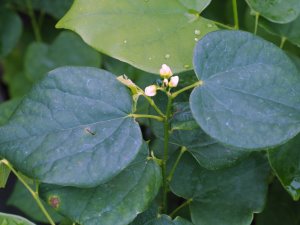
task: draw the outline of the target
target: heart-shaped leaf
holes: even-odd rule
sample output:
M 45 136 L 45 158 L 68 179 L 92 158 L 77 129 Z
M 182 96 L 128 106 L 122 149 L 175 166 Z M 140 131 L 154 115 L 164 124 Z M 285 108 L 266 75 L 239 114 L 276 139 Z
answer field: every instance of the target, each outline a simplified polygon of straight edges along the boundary
M 293 198 L 296 201 L 300 199 L 300 167 L 299 163 L 300 159 L 300 154 L 299 150 L 300 144 L 300 135 L 298 135 L 287 143 L 281 146 L 277 149 L 269 150 L 269 157 L 270 163 L 275 173 L 281 182 L 282 184 Z
M 139 213 L 145 211 L 158 192 L 162 180 L 160 167 L 152 160 L 147 159 L 148 153 L 146 144 L 144 144 L 138 156 L 133 163 L 118 175 L 108 182 L 93 188 L 86 188 L 84 189 L 72 187 L 65 187 L 50 185 L 42 185 L 40 190 L 41 196 L 53 206 L 61 213 L 76 222 L 76 223 L 88 225 L 96 224 L 107 225 L 126 225 L 132 221 Z
M 192 222 L 196 225 L 238 225 L 249 225 L 253 218 L 253 213 L 262 211 L 264 205 L 264 201 L 267 191 L 267 179 L 269 172 L 269 168 L 265 158 L 258 155 L 252 157 L 231 168 L 211 171 L 203 168 L 189 154 L 185 154 L 181 160 L 175 172 L 171 185 L 171 190 L 177 195 L 187 199 L 192 199 L 190 207 Z
M 25 57 L 25 72 L 26 76 L 30 81 L 35 82 L 43 78 L 46 73 L 55 68 L 62 66 L 84 66 L 99 67 L 101 59 L 99 54 L 93 49 L 88 46 L 81 40 L 79 36 L 73 33 L 64 31 L 59 34 L 51 46 L 43 43 L 37 42 L 32 43 L 28 48 Z
M 16 215 L 3 213 L 0 212 L 0 224 L 3 225 L 35 225 L 35 224 L 24 218 Z
M 285 38 L 299 47 L 300 47 L 300 16 L 297 16 L 299 17 L 295 20 L 289 23 L 285 24 L 278 24 L 270 22 L 266 20 L 260 20 L 260 27 L 261 25 L 264 29 L 273 34 L 279 36 L 283 38 Z
M 296 0 L 273 1 L 263 0 L 246 0 L 246 1 L 251 8 L 269 20 L 276 23 L 288 23 L 296 19 L 300 14 L 300 1 Z
M 96 49 L 115 58 L 128 63 L 143 70 L 157 74 L 162 64 L 165 63 L 172 67 L 173 72 L 178 72 L 191 69 L 192 65 L 192 52 L 196 41 L 203 37 L 207 33 L 218 29 L 212 21 L 200 17 L 198 12 L 191 11 L 178 1 L 170 0 L 147 0 L 143 1 L 129 0 L 106 0 L 102 1 L 94 0 L 76 0 L 66 15 L 58 22 L 57 27 L 73 30 L 79 34 L 83 39 L 87 43 Z M 200 1 L 202 2 L 207 3 L 207 1 Z M 204 8 L 207 4 L 202 5 Z
M 50 72 L 46 78 L 37 84 L 21 103 L 6 125 L 0 128 L 0 155 L 9 160 L 16 168 L 29 177 L 35 178 L 43 182 L 65 185 L 91 187 L 107 181 L 120 172 L 134 159 L 142 143 L 142 136 L 139 126 L 129 115 L 132 109 L 132 98 L 126 87 L 116 80 L 115 76 L 108 72 L 94 68 L 84 67 L 63 67 Z
M 203 81 L 203 85 L 194 89 L 190 98 L 190 104 L 193 115 L 197 122 L 205 132 L 222 143 L 240 148 L 251 149 L 259 149 L 282 144 L 296 135 L 300 130 L 300 77 L 295 66 L 280 48 L 252 34 L 240 31 L 217 31 L 209 34 L 197 44 L 194 56 L 194 65 L 197 76 Z

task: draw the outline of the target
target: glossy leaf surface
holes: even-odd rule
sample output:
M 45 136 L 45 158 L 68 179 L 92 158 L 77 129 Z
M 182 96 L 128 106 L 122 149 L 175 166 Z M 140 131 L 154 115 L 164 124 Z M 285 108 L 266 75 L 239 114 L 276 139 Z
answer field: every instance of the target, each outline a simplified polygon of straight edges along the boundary
M 0 212 L 0 224 L 3 225 L 35 225 L 35 224 L 24 218 L 16 215 L 3 213 Z
M 51 46 L 44 43 L 35 42 L 30 45 L 26 53 L 24 62 L 25 64 L 25 72 L 26 76 L 31 82 L 35 82 L 42 79 L 49 71 L 61 66 L 85 66 L 98 67 L 101 61 L 100 56 L 97 52 L 88 46 L 81 40 L 79 36 L 70 32 L 65 31 L 60 33 Z
M 142 143 L 142 136 L 138 124 L 129 115 L 132 109 L 132 98 L 126 87 L 116 80 L 115 76 L 108 72 L 99 69 L 86 67 L 63 67 L 50 72 L 46 78 L 37 84 L 21 103 L 6 125 L 0 127 L 0 155 L 9 160 L 16 168 L 29 177 L 32 177 L 44 182 L 65 185 L 91 187 L 107 181 L 124 169 L 135 157 Z
M 258 155 L 251 157 L 237 165 L 230 168 L 219 170 L 207 170 L 202 167 L 189 155 L 185 154 L 181 160 L 177 168 L 171 184 L 171 190 L 177 195 L 187 199 L 192 199 L 190 206 L 192 221 L 195 225 L 248 225 L 252 223 L 253 213 L 262 211 L 264 205 L 264 201 L 267 191 L 267 178 L 269 173 L 269 169 L 265 158 Z
M 281 146 L 277 149 L 271 150 L 269 152 L 269 157 L 270 163 L 275 173 L 283 185 L 295 201 L 299 200 L 300 196 L 300 167 L 299 163 L 300 159 L 300 154 L 299 150 L 300 146 L 300 134 L 295 137 L 287 143 Z
M 259 13 L 264 17 L 273 22 L 278 23 L 286 23 L 290 22 L 294 20 L 299 16 L 300 12 L 300 2 L 297 0 L 283 0 L 285 1 L 277 0 L 246 0 L 246 1 L 253 10 Z
M 192 52 L 195 45 L 195 40 L 198 40 L 208 33 L 217 29 L 213 22 L 204 18 L 201 18 L 197 12 L 192 12 L 188 9 L 179 1 L 167 0 L 168 1 L 154 0 L 139 1 L 133 0 L 126 0 L 122 1 L 114 0 L 107 0 L 103 1 L 93 0 L 76 0 L 67 14 L 58 22 L 57 27 L 69 29 L 78 33 L 83 39 L 87 43 L 99 51 L 146 71 L 158 74 L 161 64 L 166 63 L 171 66 L 174 72 L 184 71 L 192 68 Z M 106 21 L 100 23 L 98 21 Z
M 40 192 L 42 197 L 56 208 L 59 212 L 80 224 L 91 225 L 91 224 L 112 225 L 126 225 L 132 221 L 137 215 L 145 210 L 156 195 L 160 187 L 161 181 L 161 171 L 159 166 L 152 160 L 147 160 L 148 152 L 145 144 L 142 148 L 140 153 L 133 163 L 118 175 L 108 182 L 95 188 L 85 189 L 47 185 L 42 185 Z M 55 199 L 58 201 L 53 201 Z
M 238 31 L 218 31 L 209 34 L 197 44 L 194 56 L 194 65 L 197 76 L 203 81 L 203 85 L 194 89 L 190 98 L 190 104 L 192 113 L 197 122 L 205 132 L 220 142 L 228 145 L 251 150 L 260 149 L 281 144 L 294 137 L 300 130 L 300 77 L 295 66 L 282 50 L 270 43 L 249 33 Z

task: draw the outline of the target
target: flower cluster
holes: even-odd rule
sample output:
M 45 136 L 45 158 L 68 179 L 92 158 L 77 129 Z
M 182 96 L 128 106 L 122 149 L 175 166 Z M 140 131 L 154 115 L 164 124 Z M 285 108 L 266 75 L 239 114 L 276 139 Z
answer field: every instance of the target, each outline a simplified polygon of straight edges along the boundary
M 159 72 L 162 79 L 163 79 L 161 83 L 163 88 L 172 88 L 177 86 L 179 81 L 179 77 L 177 76 L 173 76 L 173 74 L 170 68 L 170 67 L 165 64 L 163 64 Z M 148 96 L 155 96 L 157 91 L 160 87 L 156 85 L 151 85 L 145 88 L 145 94 Z

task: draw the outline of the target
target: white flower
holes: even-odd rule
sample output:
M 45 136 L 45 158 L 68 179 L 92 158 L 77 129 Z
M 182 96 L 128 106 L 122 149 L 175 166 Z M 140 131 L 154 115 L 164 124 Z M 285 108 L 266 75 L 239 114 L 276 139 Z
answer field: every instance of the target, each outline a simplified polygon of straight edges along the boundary
M 172 78 L 171 76 L 169 83 L 169 87 L 176 87 L 177 86 L 179 81 L 179 77 L 177 76 L 173 76 Z
M 160 76 L 164 78 L 168 78 L 172 76 L 173 74 L 170 68 L 170 67 L 165 64 L 163 64 L 160 70 Z
M 157 89 L 156 85 L 151 85 L 145 88 L 145 94 L 148 96 L 155 96 L 156 94 Z

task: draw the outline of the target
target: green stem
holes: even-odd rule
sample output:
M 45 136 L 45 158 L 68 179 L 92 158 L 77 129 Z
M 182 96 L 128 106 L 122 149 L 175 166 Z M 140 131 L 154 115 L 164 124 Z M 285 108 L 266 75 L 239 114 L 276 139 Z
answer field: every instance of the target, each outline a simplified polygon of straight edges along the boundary
M 227 25 L 224 24 L 216 21 L 213 22 L 218 26 L 225 28 L 225 29 L 234 30 L 235 28 L 231 26 Z
M 179 154 L 170 172 L 170 173 L 167 178 L 167 181 L 170 183 L 172 179 L 176 169 L 181 158 L 184 153 L 187 150 L 186 147 L 183 146 L 181 149 Z
M 203 85 L 203 81 L 201 80 L 199 81 L 198 81 L 191 85 L 185 87 L 173 93 L 171 96 L 172 99 L 176 98 L 177 96 L 183 92 L 184 92 L 195 87 Z
M 41 210 L 48 220 L 51 225 L 55 225 L 55 223 L 51 217 L 48 213 L 44 206 L 39 198 L 38 193 L 32 190 L 31 188 L 26 182 L 18 173 L 13 167 L 7 160 L 4 159 L 0 161 L 5 164 L 15 175 L 19 180 L 28 190 L 38 205 Z
M 41 42 L 42 40 L 40 32 L 39 26 L 37 21 L 32 7 L 31 0 L 26 0 L 27 7 L 28 9 L 28 13 L 31 19 L 31 22 L 33 29 L 36 40 L 36 41 Z
M 237 4 L 237 0 L 232 0 L 233 9 L 234 19 L 235 29 L 239 29 L 239 25 L 238 14 Z
M 257 34 L 258 24 L 260 14 L 257 12 L 255 14 L 255 23 L 254 34 Z
M 145 95 L 143 95 L 149 103 L 161 117 L 165 118 L 165 114 L 161 112 L 161 111 L 154 102 L 153 99 Z
M 169 131 L 169 121 L 171 114 L 172 97 L 170 93 L 167 93 L 168 99 L 168 101 L 166 111 L 166 116 L 164 122 L 164 150 L 162 166 L 163 185 L 163 192 L 162 211 L 164 213 L 166 213 L 168 209 L 167 202 L 168 184 L 166 170 L 166 166 L 168 158 Z
M 281 37 L 280 49 L 281 48 L 282 50 L 287 39 L 286 37 Z
M 129 114 L 130 117 L 139 118 L 146 118 L 155 119 L 162 122 L 163 120 L 164 122 L 164 118 L 159 116 L 144 114 Z
M 172 218 L 176 215 L 177 212 L 188 205 L 192 202 L 192 199 L 188 199 L 187 201 L 182 204 L 178 207 L 171 213 L 170 214 L 169 216 Z

